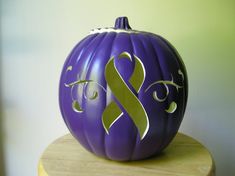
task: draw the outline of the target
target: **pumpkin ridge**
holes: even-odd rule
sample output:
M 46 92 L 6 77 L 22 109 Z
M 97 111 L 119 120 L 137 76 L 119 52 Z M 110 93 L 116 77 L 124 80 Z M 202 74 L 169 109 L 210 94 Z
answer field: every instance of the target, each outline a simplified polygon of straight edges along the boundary
M 134 156 L 136 149 L 137 144 L 139 135 L 138 134 L 137 127 L 136 129 L 135 124 L 133 128 L 135 128 L 135 142 L 133 146 L 132 153 L 131 153 L 129 158 L 131 158 L 128 160 L 132 160 Z M 137 53 L 135 51 L 135 49 L 133 41 L 133 37 L 134 36 L 130 35 L 130 40 L 133 52 L 133 54 L 134 52 L 136 56 Z M 137 37 L 136 37 L 137 39 L 139 38 Z M 138 92 L 137 95 L 138 97 Z
M 149 50 L 147 46 L 146 48 L 144 41 L 143 43 L 141 36 L 143 37 L 143 35 L 141 35 L 135 34 L 136 38 L 136 40 L 138 40 L 142 50 L 141 52 L 145 54 L 143 55 L 146 57 L 141 56 L 143 57 L 139 57 L 143 59 L 149 59 L 147 58 L 151 55 L 153 55 L 153 51 L 152 54 L 149 54 L 148 51 Z M 132 152 L 131 157 L 131 158 L 129 159 L 134 160 L 138 159 L 139 155 L 138 157 L 138 149 L 136 147 L 137 145 L 141 146 L 142 144 L 143 143 L 138 140 L 138 135 L 137 133 L 136 139 L 135 146 Z M 135 51 L 136 53 L 135 52 L 136 56 L 138 52 L 137 51 L 137 50 Z M 133 48 L 135 48 L 133 43 L 132 47 L 133 45 Z M 144 86 L 144 85 L 145 84 L 141 85 Z M 150 118 L 152 117 L 150 116 L 149 116 Z M 133 40 L 133 35 L 132 38 Z M 143 145 L 145 145 L 144 143 Z
M 154 42 L 153 44 L 152 38 L 149 37 L 151 36 L 147 36 L 147 37 L 151 44 L 151 46 L 156 56 L 156 60 L 159 66 L 160 71 L 161 75 L 163 81 L 164 80 L 167 78 L 164 76 L 164 72 L 162 70 L 161 63 L 160 65 L 159 58 L 159 54 L 156 48 L 155 47 Z M 160 143 L 160 147 L 159 147 L 161 150 L 161 147 L 164 143 L 165 140 L 163 139 L 166 139 L 167 132 L 167 128 L 168 118 L 164 118 L 163 116 L 163 120 L 164 122 L 162 132 L 163 130 L 162 135 L 163 133 L 162 138 Z M 166 100 L 164 103 L 165 107 L 164 109 L 168 108 L 167 107 L 166 103 L 165 103 L 166 101 L 168 105 L 169 104 L 169 100 L 167 98 Z M 169 117 L 169 115 L 166 116 Z
M 89 141 L 88 142 L 88 138 L 84 129 L 83 127 L 83 131 L 82 129 L 84 137 L 84 138 L 86 141 L 91 151 L 94 153 L 94 151 Z M 98 36 L 97 34 L 87 45 L 86 48 L 85 46 L 83 51 L 84 52 L 82 52 L 80 57 L 82 57 L 82 55 L 89 47 L 92 43 Z M 82 126 L 84 127 L 84 119 L 82 119 Z
M 113 38 L 112 43 L 110 46 L 110 53 L 108 58 L 107 59 L 106 65 L 107 63 L 112 56 L 113 48 L 113 46 L 117 37 L 117 33 L 113 33 L 115 34 Z M 109 156 L 106 149 L 106 145 L 107 141 L 106 143 L 106 137 L 107 135 L 105 131 L 104 130 L 103 136 L 103 140 L 105 156 L 110 159 L 113 158 Z M 106 92 L 106 96 L 105 101 L 106 101 L 105 104 L 107 107 L 107 102 L 108 96 L 107 98 L 108 94 Z M 107 83 L 105 80 L 106 83 L 104 87 L 105 87 L 107 91 Z M 105 70 L 105 67 L 104 68 Z
M 108 35 L 106 34 L 108 33 L 104 33 L 102 37 L 103 38 L 98 39 L 101 41 L 98 42 L 98 46 L 94 49 L 92 54 L 90 58 L 89 57 L 89 61 L 86 68 L 86 80 L 90 80 L 90 73 L 92 69 L 92 64 L 94 60 L 99 53 L 98 52 L 100 47 L 102 47 L 103 42 L 104 42 Z M 87 85 L 88 85 L 87 83 L 84 87 L 84 92 L 86 95 L 87 89 Z M 98 144 L 96 144 L 95 143 L 94 148 L 100 148 L 96 146 Z M 102 149 L 102 154 L 103 156 L 104 152 Z M 86 102 L 87 101 L 83 102 L 86 103 Z M 91 140 L 89 139 L 88 139 L 89 141 Z M 95 152 L 95 153 L 99 154 L 96 152 Z M 93 144 L 92 145 L 93 147 Z
M 167 146 L 168 144 L 173 138 L 171 130 L 172 130 L 172 124 L 173 124 L 175 120 L 173 116 L 174 115 L 170 113 L 169 115 L 168 113 L 168 116 L 166 126 L 166 136 L 167 136 L 164 141 L 161 147 L 159 148 L 165 148 L 166 144 Z M 166 43 L 162 41 L 161 38 L 158 37 L 161 43 L 166 47 L 168 51 L 166 52 L 171 53 L 172 56 L 173 54 L 172 60 L 173 58 L 174 64 L 176 64 L 178 68 L 180 68 L 179 63 L 179 61 L 177 57 L 175 57 L 174 53 L 173 53 L 171 48 L 170 46 L 165 44 Z M 170 104 L 170 102 L 168 98 L 167 101 L 168 99 L 168 104 Z M 179 112 L 177 113 L 181 114 L 181 112 Z M 181 91 L 183 90 L 184 91 L 182 88 Z M 168 72 L 170 73 L 169 70 Z M 179 109 L 177 110 L 179 111 Z M 178 126 L 177 128 L 179 128 Z M 173 80 L 173 77 L 172 78 Z M 183 85 L 182 86 L 183 88 Z
M 87 48 L 88 49 L 90 45 L 97 40 L 98 40 L 96 46 L 95 44 L 95 49 L 94 49 L 92 54 L 88 57 L 90 58 L 85 58 L 89 60 L 86 67 L 87 68 L 85 72 L 86 72 L 85 74 L 85 78 L 86 80 L 87 69 L 88 71 L 88 66 L 90 62 L 93 57 L 94 54 L 99 47 L 100 41 L 101 40 L 103 39 L 105 35 L 99 37 L 101 38 L 98 38 L 98 37 L 100 35 L 97 35 L 97 36 L 93 41 L 92 39 L 92 41 Z M 93 153 L 96 153 L 95 148 L 97 147 L 93 146 L 93 144 L 91 142 L 86 130 L 86 128 L 84 128 L 83 131 L 88 143 L 90 146 Z M 84 96 L 82 96 L 82 100 L 81 104 L 83 108 L 84 106 Z M 83 117 L 83 121 L 82 121 L 84 125 L 84 121 L 88 120 L 84 118 Z M 85 91 L 83 86 L 83 92 Z
M 184 80 L 182 82 L 182 88 L 183 86 L 182 92 L 183 90 L 182 106 L 183 108 L 181 109 L 180 116 L 180 121 L 178 122 L 179 124 L 182 122 L 186 108 L 187 102 L 187 88 L 188 90 L 187 83 L 187 75 L 185 66 L 183 62 L 183 61 L 175 48 L 165 39 L 160 36 L 159 37 L 159 38 L 169 50 L 172 54 L 173 55 L 175 60 L 176 60 L 176 63 L 181 71 L 183 71 L 183 75 L 185 76 Z M 173 139 L 174 135 L 172 137 L 171 135 L 171 140 L 169 140 L 163 144 L 163 148 Z M 180 126 L 181 125 L 179 125 L 177 129 L 178 130 Z M 170 125 L 169 128 L 172 128 Z
M 132 151 L 131 149 L 132 152 L 131 152 L 129 157 L 128 157 L 130 161 L 132 159 L 133 155 L 134 152 L 137 144 L 138 139 L 137 141 L 137 139 L 139 135 L 138 136 L 138 131 L 135 125 L 132 126 L 133 130 L 133 133 L 135 133 L 135 141 L 132 147 Z M 133 46 L 134 44 L 132 40 L 132 35 L 129 35 L 130 45 L 131 45 L 131 49 L 132 53 L 131 51 L 132 54 L 136 54 L 135 51 L 134 47 Z M 138 98 L 138 91 L 136 95 Z M 136 61 L 134 61 L 135 63 L 136 65 Z
M 89 150 L 93 152 L 93 151 L 89 143 L 85 134 L 83 130 L 82 129 L 82 134 L 84 141 L 86 144 Z M 96 34 L 95 36 L 86 43 L 88 45 L 85 47 L 83 47 L 82 46 L 81 51 L 83 51 L 87 49 L 87 46 L 89 46 L 94 40 L 97 36 Z M 80 56 L 80 59 L 82 54 L 78 54 L 80 55 L 76 58 L 76 62 L 77 60 Z M 74 59 L 70 59 L 74 57 L 68 57 L 68 61 L 72 60 Z M 73 135 L 76 136 L 77 139 L 77 135 L 70 130 Z M 79 42 L 77 46 L 78 46 L 84 43 Z M 82 126 L 84 130 L 83 120 L 80 121 L 82 121 Z M 68 63 L 70 62 L 67 63 L 68 65 L 67 66 L 71 64 L 69 64 Z M 77 52 L 80 50 L 76 51 Z M 66 68 L 68 67 L 64 67 Z

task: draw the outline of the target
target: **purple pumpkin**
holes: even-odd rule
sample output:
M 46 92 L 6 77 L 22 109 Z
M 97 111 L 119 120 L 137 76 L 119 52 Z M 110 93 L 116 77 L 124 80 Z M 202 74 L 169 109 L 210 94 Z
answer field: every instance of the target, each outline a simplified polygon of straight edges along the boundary
M 185 67 L 179 55 L 175 49 L 167 40 L 160 36 L 155 34 L 133 30 L 129 26 L 127 17 L 121 17 L 116 19 L 115 28 L 101 28 L 90 31 L 92 32 L 76 45 L 66 60 L 61 75 L 59 91 L 59 99 L 61 112 L 67 126 L 74 137 L 88 150 L 99 156 L 105 157 L 109 159 L 122 161 L 131 160 L 137 160 L 149 157 L 162 151 L 172 140 L 176 134 L 183 118 L 186 106 L 188 90 L 187 75 Z

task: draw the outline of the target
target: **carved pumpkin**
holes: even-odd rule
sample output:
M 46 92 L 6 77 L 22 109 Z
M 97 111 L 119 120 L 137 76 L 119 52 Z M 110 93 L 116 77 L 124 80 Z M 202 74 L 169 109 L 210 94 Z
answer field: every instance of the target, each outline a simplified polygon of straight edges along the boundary
M 188 89 L 186 69 L 179 55 L 172 45 L 163 37 L 151 33 L 132 30 L 129 25 L 127 17 L 121 17 L 116 19 L 115 28 L 103 28 L 92 30 L 90 34 L 76 45 L 66 60 L 61 75 L 59 91 L 59 99 L 61 112 L 67 126 L 74 137 L 88 150 L 99 156 L 105 157 L 109 159 L 122 161 L 129 160 L 137 160 L 149 157 L 162 151 L 172 140 L 176 134 L 183 118 L 186 106 Z

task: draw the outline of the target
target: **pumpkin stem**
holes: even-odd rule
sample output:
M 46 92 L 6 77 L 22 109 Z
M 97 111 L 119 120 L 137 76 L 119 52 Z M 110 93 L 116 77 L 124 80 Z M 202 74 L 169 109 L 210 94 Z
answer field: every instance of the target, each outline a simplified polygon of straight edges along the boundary
M 119 29 L 123 29 L 130 30 L 131 28 L 129 25 L 128 18 L 126 17 L 118 17 L 115 22 L 115 27 L 113 28 Z

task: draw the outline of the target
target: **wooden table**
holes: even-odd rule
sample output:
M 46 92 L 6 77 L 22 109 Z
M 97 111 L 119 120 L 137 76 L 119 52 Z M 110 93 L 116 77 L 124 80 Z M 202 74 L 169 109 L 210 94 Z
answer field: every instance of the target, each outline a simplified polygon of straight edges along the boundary
M 145 160 L 128 162 L 119 162 L 107 160 L 96 156 L 87 151 L 69 134 L 61 137 L 51 144 L 48 147 L 44 152 L 39 162 L 38 171 L 38 176 L 215 176 L 215 169 L 213 160 L 207 149 L 194 139 L 179 132 L 173 141 L 163 153 L 158 156 Z

